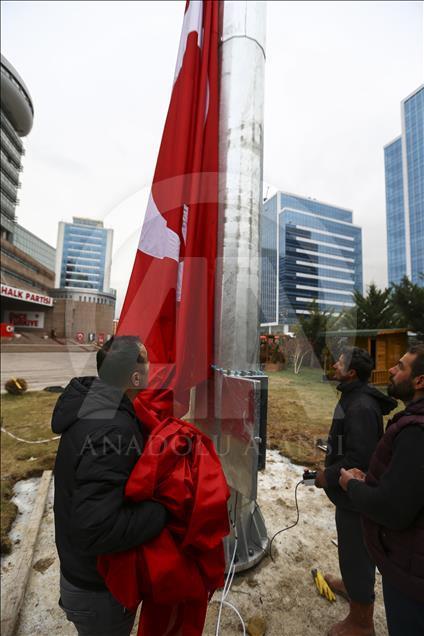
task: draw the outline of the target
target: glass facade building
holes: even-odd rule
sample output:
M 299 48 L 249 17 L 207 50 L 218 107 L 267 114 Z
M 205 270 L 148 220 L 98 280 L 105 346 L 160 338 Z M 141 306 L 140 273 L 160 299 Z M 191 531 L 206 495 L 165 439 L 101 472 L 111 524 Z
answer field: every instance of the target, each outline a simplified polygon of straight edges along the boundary
M 399 137 L 385 147 L 384 154 L 386 189 L 387 246 L 388 258 L 388 278 L 389 282 L 399 282 L 406 273 L 405 224 L 404 196 L 403 183 L 402 148 L 402 139 Z
M 14 238 L 13 243 L 18 249 L 27 254 L 53 272 L 55 271 L 56 250 L 50 245 L 17 223 L 14 230 Z
M 386 145 L 384 149 L 385 172 L 388 269 L 388 282 L 399 283 L 406 274 L 414 283 L 424 286 L 424 90 L 424 85 L 417 89 L 401 103 L 402 135 Z
M 73 217 L 73 223 L 60 222 L 59 227 L 56 260 L 56 287 L 63 289 L 77 289 L 87 291 L 110 292 L 110 276 L 113 230 L 104 228 L 102 221 Z
M 332 310 L 337 314 L 353 305 L 353 290 L 357 289 L 362 292 L 363 284 L 362 261 L 362 229 L 352 224 L 352 211 L 310 199 L 278 191 L 274 196 L 265 201 L 261 218 L 261 322 L 262 326 L 292 324 L 300 314 L 309 313 L 311 303 L 315 300 L 321 310 Z

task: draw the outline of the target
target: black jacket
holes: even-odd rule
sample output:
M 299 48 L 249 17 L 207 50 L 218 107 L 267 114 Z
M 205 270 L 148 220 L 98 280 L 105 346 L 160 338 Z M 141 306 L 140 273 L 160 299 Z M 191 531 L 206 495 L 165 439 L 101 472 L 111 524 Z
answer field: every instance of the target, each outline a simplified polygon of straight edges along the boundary
M 346 509 L 357 510 L 345 492 L 341 489 L 338 483 L 341 467 L 347 469 L 356 467 L 366 472 L 368 468 L 370 459 L 384 431 L 383 426 L 383 416 L 397 406 L 396 400 L 385 395 L 376 389 L 363 382 L 357 380 L 352 382 L 340 384 L 337 388 L 342 393 L 335 410 L 328 440 L 328 450 L 325 462 L 325 475 L 328 486 L 325 490 L 327 495 L 334 504 Z
M 104 383 L 98 377 L 73 378 L 56 403 L 52 419 L 52 430 L 61 435 L 54 471 L 55 485 L 54 507 L 56 544 L 62 572 L 65 578 L 78 587 L 95 590 L 105 589 L 104 581 L 95 568 L 98 554 L 123 551 L 136 546 L 156 536 L 164 528 L 167 512 L 161 504 L 154 502 L 128 503 L 124 501 L 124 487 L 134 465 L 139 458 L 143 447 L 143 436 L 131 402 L 120 390 Z

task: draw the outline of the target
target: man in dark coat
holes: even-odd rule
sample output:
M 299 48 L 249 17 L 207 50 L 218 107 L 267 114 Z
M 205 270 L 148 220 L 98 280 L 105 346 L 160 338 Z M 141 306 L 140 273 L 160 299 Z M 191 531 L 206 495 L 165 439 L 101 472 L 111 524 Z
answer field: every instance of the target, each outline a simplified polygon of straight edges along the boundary
M 337 387 L 341 395 L 335 410 L 329 436 L 325 470 L 317 472 L 316 486 L 325 488 L 326 494 L 336 507 L 335 515 L 338 540 L 339 565 L 342 579 L 327 575 L 326 579 L 334 591 L 346 597 L 350 603 L 350 610 L 346 619 L 334 625 L 329 632 L 330 636 L 374 636 L 373 617 L 375 573 L 375 566 L 366 549 L 362 534 L 360 514 L 338 483 L 341 469 L 359 466 L 365 471 L 368 467 L 370 459 L 383 433 L 383 414 L 389 413 L 396 405 L 396 401 L 367 384 L 373 367 L 373 361 L 366 351 L 356 347 L 344 349 L 334 367 L 336 379 L 341 383 Z
M 413 346 L 390 371 L 389 394 L 405 402 L 405 409 L 392 418 L 372 458 L 366 475 L 359 468 L 341 472 L 340 485 L 347 493 L 352 504 L 363 513 L 364 536 L 367 547 L 382 575 L 383 591 L 388 627 L 390 636 L 422 636 L 424 632 L 424 344 Z
M 143 447 L 143 436 L 140 423 L 135 414 L 132 401 L 147 382 L 148 364 L 146 349 L 135 336 L 122 336 L 110 339 L 97 353 L 98 377 L 73 378 L 59 398 L 53 413 L 52 430 L 61 435 L 54 471 L 55 479 L 54 513 L 55 517 L 55 538 L 60 561 L 61 574 L 59 603 L 75 626 L 80 636 L 129 636 L 136 615 L 128 611 L 115 600 L 107 589 L 96 567 L 97 555 L 130 549 L 151 539 L 162 532 L 168 513 L 160 503 L 149 501 L 133 504 L 124 501 L 124 488 L 133 467 L 139 458 Z

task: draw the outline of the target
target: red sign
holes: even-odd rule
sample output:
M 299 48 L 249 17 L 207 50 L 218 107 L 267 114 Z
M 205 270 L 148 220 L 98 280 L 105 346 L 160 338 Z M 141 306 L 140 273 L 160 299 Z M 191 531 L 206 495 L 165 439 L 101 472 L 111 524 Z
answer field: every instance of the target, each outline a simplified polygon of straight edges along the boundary
M 98 336 L 98 344 L 102 346 L 104 344 L 105 338 L 105 334 L 103 333 L 99 333 Z
M 40 304 L 49 306 L 53 306 L 53 298 L 46 295 L 38 294 L 27 290 L 16 288 L 2 284 L 1 287 L 1 295 L 14 298 L 28 302 Z
M 42 328 L 44 327 L 44 312 L 40 312 L 24 311 L 21 312 L 17 311 L 8 310 L 4 312 L 4 316 L 7 321 L 17 327 Z
M 77 342 L 82 343 L 84 342 L 84 333 L 82 332 L 77 332 L 76 337 Z
M 12 324 L 4 323 L 0 323 L 0 337 L 3 338 L 13 338 L 14 332 L 14 325 Z

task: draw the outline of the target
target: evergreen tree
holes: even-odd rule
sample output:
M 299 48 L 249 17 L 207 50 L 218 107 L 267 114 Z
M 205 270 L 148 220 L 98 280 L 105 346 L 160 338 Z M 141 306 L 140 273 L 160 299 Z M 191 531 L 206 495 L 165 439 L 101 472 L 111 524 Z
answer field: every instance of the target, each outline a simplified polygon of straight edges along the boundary
M 390 302 L 393 314 L 398 325 L 412 330 L 416 332 L 421 336 L 424 336 L 424 288 L 418 285 L 413 283 L 405 276 L 399 284 L 392 284 L 390 290 Z
M 337 327 L 356 329 L 368 329 L 389 328 L 397 325 L 397 317 L 394 313 L 391 301 L 391 290 L 388 288 L 380 291 L 373 282 L 369 286 L 365 295 L 361 294 L 358 290 L 354 291 L 354 301 L 355 305 L 352 309 L 345 312 L 340 316 L 337 322 Z

